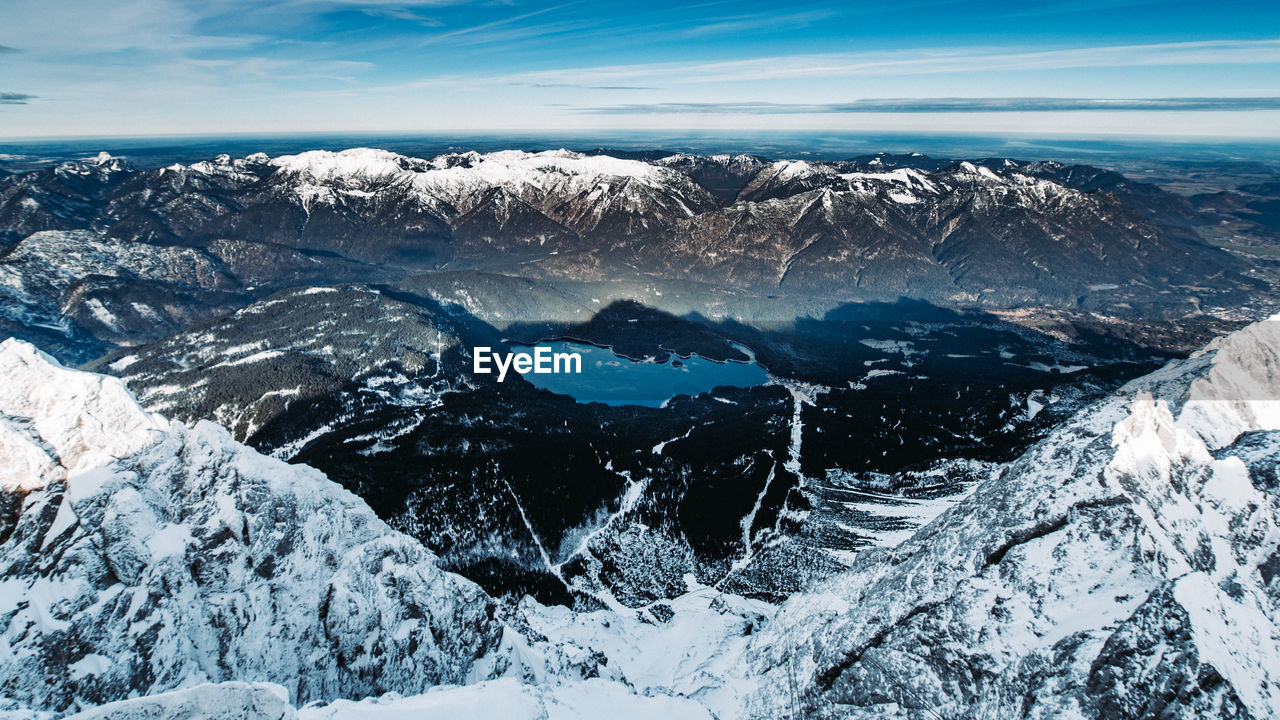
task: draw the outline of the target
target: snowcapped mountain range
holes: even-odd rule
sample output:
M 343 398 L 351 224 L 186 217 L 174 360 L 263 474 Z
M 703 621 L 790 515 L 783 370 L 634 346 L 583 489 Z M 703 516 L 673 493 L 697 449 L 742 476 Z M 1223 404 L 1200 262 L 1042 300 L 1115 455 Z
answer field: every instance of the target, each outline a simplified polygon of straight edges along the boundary
M 921 156 L 875 156 L 836 162 L 768 161 L 752 157 L 668 155 L 645 160 L 566 151 L 455 153 L 424 159 L 360 147 L 340 152 L 316 151 L 272 158 L 261 153 L 144 170 L 108 156 L 0 177 L 0 241 L 13 245 L 0 260 L 0 280 L 7 302 L 2 322 L 36 341 L 66 345 L 69 359 L 87 360 L 111 346 L 148 341 L 280 289 L 318 281 L 398 282 L 413 274 L 449 271 L 496 273 L 544 283 L 640 283 L 656 308 L 710 307 L 717 294 L 736 294 L 729 310 L 737 317 L 789 318 L 827 311 L 843 302 L 911 298 L 952 306 L 1052 308 L 1125 320 L 1178 320 L 1202 312 L 1231 313 L 1251 304 L 1270 282 L 1252 263 L 1203 242 L 1202 229 L 1220 223 L 1178 195 L 1095 168 L 1007 160 L 941 161 Z M 539 320 L 564 310 L 555 302 L 524 309 L 522 319 Z M 669 296 L 683 282 L 684 302 Z
M 428 158 L 363 148 L 137 167 L 108 154 L 0 177 L 0 463 L 0 717 L 398 718 L 407 716 L 769 718 L 1261 718 L 1279 715 L 1280 604 L 1280 318 L 1246 324 L 1276 312 L 1267 216 L 1232 193 L 1190 196 L 1094 167 L 998 158 L 957 160 L 886 154 L 831 161 L 649 152 L 452 152 Z M 752 383 L 657 395 L 652 407 L 591 402 L 574 387 L 552 392 L 516 375 L 501 383 L 470 372 L 473 347 L 516 348 L 551 341 L 592 345 L 600 363 L 684 372 L 731 361 L 759 365 Z
M 0 551 L 0 611 L 5 640 L 0 670 L 11 716 L 60 713 L 115 700 L 83 717 L 133 718 L 185 712 L 191 717 L 329 718 L 488 713 L 509 717 L 581 717 L 603 712 L 623 717 L 1268 717 L 1280 712 L 1277 552 L 1280 518 L 1275 481 L 1280 455 L 1280 317 L 1249 326 L 1126 386 L 1067 421 L 907 539 L 859 554 L 851 567 L 771 607 L 690 582 L 685 595 L 643 607 L 580 612 L 526 601 L 500 608 L 473 584 L 437 569 L 432 554 L 379 521 L 363 503 L 313 470 L 264 458 L 208 422 L 187 426 L 144 411 L 117 379 L 66 369 L 30 346 L 12 339 L 0 346 L 0 447 L 9 506 Z

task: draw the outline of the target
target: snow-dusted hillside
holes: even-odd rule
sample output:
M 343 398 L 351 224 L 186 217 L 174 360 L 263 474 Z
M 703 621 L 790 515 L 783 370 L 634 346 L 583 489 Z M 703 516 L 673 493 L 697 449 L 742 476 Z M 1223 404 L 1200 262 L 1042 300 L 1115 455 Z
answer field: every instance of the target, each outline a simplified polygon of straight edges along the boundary
M 305 284 L 318 277 L 332 283 L 358 274 L 348 264 L 336 259 L 310 257 L 287 248 L 224 238 L 194 247 L 119 241 L 95 231 L 37 231 L 0 256 L 0 334 L 32 341 L 63 359 L 78 363 L 96 357 L 113 345 L 127 345 L 158 339 L 210 317 L 239 308 L 270 289 Z
M 0 694 L 34 708 L 60 711 L 208 681 L 251 680 L 281 683 L 295 702 L 421 691 L 436 684 L 462 681 L 500 636 L 491 601 L 474 583 L 436 569 L 433 556 L 416 542 L 389 529 L 357 498 L 312 469 L 272 460 L 234 442 L 222 428 L 204 421 L 190 428 L 143 411 L 118 379 L 64 369 L 29 345 L 11 339 L 0 345 L 0 482 L 10 499 L 0 556 Z
M 441 354 L 461 344 L 451 319 L 417 305 L 395 300 L 364 284 L 332 287 L 298 288 L 280 292 L 237 312 L 130 353 L 102 358 L 85 367 L 119 375 L 147 408 L 178 420 L 211 419 L 245 442 L 291 405 L 330 395 L 343 395 L 337 415 L 345 420 L 367 418 L 356 408 L 365 399 L 400 406 L 431 407 L 458 379 L 441 367 Z M 257 449 L 268 452 L 289 441 L 305 444 L 305 438 L 285 435 L 283 439 Z M 338 421 L 317 410 L 308 419 Z
M 230 241 L 303 252 L 316 261 L 348 263 L 364 279 L 438 270 L 475 270 L 556 281 L 633 281 L 638 278 L 699 283 L 769 297 L 784 294 L 792 311 L 816 297 L 838 302 L 911 298 L 961 305 L 1080 307 L 1120 316 L 1153 316 L 1150 305 L 1185 315 L 1192 295 L 1201 308 L 1223 313 L 1247 305 L 1266 285 L 1226 252 L 1203 243 L 1191 228 L 1217 224 L 1171 193 L 1093 168 L 1002 160 L 952 162 L 905 156 L 830 162 L 677 155 L 647 160 L 562 150 L 447 153 L 427 160 L 367 147 L 335 152 L 317 150 L 272 158 L 261 153 L 137 171 L 109 158 L 0 178 L 0 241 L 17 243 L 42 230 L 89 230 L 119 242 L 204 249 Z

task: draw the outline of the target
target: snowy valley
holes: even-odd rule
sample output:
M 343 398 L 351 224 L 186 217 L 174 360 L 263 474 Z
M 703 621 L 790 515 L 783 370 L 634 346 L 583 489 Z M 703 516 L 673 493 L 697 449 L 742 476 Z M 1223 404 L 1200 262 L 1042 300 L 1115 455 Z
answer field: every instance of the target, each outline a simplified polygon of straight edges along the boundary
M 1117 0 L 1026 2 L 570 2 L 545 0 L 7 0 L 0 8 L 0 720 L 1280 720 L 1280 36 L 1280 3 Z
M 1280 456 L 1280 318 L 1255 323 L 1126 386 L 1071 418 L 909 537 L 857 555 L 851 567 L 774 605 L 688 581 L 686 593 L 649 606 L 581 611 L 534 602 L 498 603 L 468 581 L 438 569 L 430 551 L 386 526 L 359 500 L 313 470 L 260 456 L 208 421 L 184 426 L 143 410 L 118 379 L 67 369 L 25 343 L 9 339 L 0 348 L 4 486 L 12 498 L 0 547 L 4 640 L 0 666 L 8 716 L 147 717 L 345 718 L 364 717 L 755 717 L 1268 717 L 1280 712 L 1277 556 L 1280 526 L 1275 480 Z

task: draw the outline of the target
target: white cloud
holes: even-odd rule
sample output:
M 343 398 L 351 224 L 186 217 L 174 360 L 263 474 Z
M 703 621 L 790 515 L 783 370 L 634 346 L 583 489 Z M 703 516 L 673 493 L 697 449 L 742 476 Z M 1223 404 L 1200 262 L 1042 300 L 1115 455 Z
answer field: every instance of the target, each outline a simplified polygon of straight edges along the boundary
M 507 79 L 518 82 L 595 84 L 627 82 L 659 82 L 670 84 L 762 81 L 806 78 L 890 75 L 911 75 L 1117 67 L 1238 64 L 1245 65 L 1280 64 L 1280 39 L 1255 41 L 1213 40 L 1191 42 L 1071 48 L 1051 50 L 1032 50 L 1008 48 L 928 48 L 875 52 L 774 56 L 715 62 L 670 62 L 573 68 L 508 75 Z
M 938 109 L 884 107 L 875 118 L 842 111 L 836 106 L 857 98 L 1023 98 L 1041 93 L 1050 77 L 1052 93 L 1082 98 L 1217 95 L 1280 95 L 1280 91 L 1230 92 L 1223 87 L 1267 87 L 1280 63 L 1280 40 L 1227 40 L 1072 47 L 943 47 L 611 64 L 618 57 L 655 57 L 612 42 L 632 39 L 637 47 L 684 34 L 691 47 L 749 54 L 754 46 L 728 38 L 781 22 L 801 26 L 822 21 L 821 13 L 799 10 L 762 15 L 736 14 L 613 22 L 586 12 L 554 13 L 577 2 L 533 9 L 487 7 L 489 21 L 436 27 L 433 15 L 466 23 L 437 7 L 464 3 L 451 0 L 234 0 L 206 5 L 193 0 L 7 0 L 0 28 L 0 45 L 20 48 L 0 56 L 9 92 L 39 95 L 38 102 L 4 104 L 4 135 L 42 134 L 351 131 L 474 129 L 871 129 L 1059 132 L 1063 130 L 1200 134 L 1218 126 L 1222 133 L 1276 136 L 1280 129 L 1270 112 L 1057 112 L 1044 108 L 1032 119 L 970 107 L 967 114 Z M 383 35 L 316 31 L 328 18 L 362 11 L 393 18 L 395 31 Z M 592 114 L 589 110 L 623 102 L 635 104 L 623 114 Z M 758 112 L 750 106 L 762 99 L 776 104 L 777 112 Z M 564 55 L 530 52 L 536 45 L 567 49 Z M 409 35 L 404 20 L 421 25 Z
M 154 52 L 182 52 L 199 49 L 238 47 L 252 42 L 254 38 L 200 34 L 194 30 L 202 14 L 178 0 L 121 0 L 117 2 L 102 2 L 94 0 L 17 0 L 6 4 L 1 34 L 8 43 L 21 46 L 24 51 L 35 54 L 83 55 L 139 49 Z

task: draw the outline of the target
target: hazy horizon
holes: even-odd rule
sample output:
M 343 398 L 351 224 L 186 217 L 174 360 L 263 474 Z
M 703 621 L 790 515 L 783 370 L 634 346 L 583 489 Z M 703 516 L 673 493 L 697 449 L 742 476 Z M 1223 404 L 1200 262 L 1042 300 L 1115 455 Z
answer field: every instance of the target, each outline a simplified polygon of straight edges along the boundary
M 854 133 L 834 131 L 631 131 L 559 132 L 518 131 L 498 132 L 383 132 L 236 133 L 0 139 L 0 166 L 16 169 L 37 167 L 65 160 L 91 157 L 101 152 L 124 157 L 141 167 L 202 160 L 225 153 L 238 157 L 261 151 L 273 156 L 318 149 L 334 151 L 368 146 L 426 158 L 449 152 L 516 149 L 534 152 L 557 149 L 580 151 L 663 152 L 698 154 L 750 154 L 763 157 L 832 160 L 878 153 L 917 153 L 943 158 L 1007 157 L 1105 163 L 1156 159 L 1280 163 L 1280 139 L 1125 137 L 1043 137 L 1023 134 L 957 133 Z

